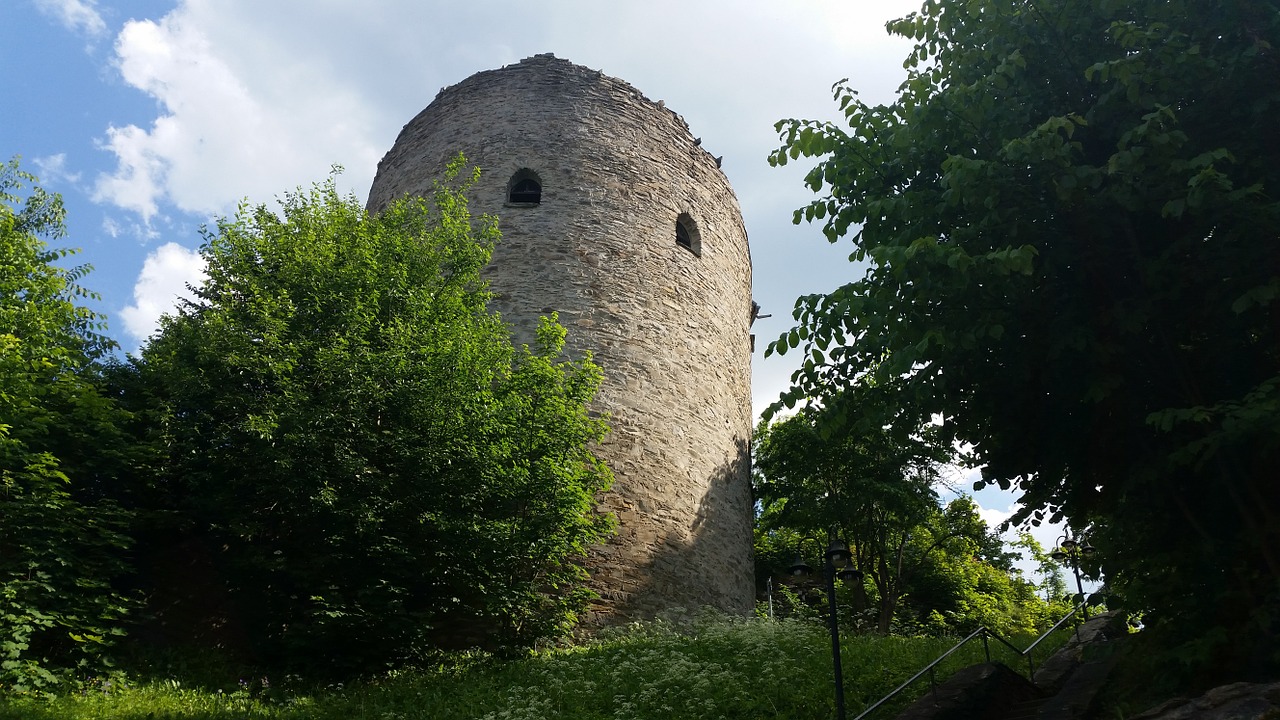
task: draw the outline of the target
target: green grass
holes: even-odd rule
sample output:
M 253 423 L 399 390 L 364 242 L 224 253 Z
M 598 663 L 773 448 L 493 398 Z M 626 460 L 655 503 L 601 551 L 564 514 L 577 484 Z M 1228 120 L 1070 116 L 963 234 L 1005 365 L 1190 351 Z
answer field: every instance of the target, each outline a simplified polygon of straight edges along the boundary
M 61 720 L 97 718 L 117 720 L 340 720 L 583 720 L 730 719 L 777 718 L 822 720 L 833 716 L 830 645 L 825 627 L 796 621 L 736 620 L 703 617 L 679 623 L 657 622 L 634 626 L 578 647 L 545 652 L 521 660 L 472 662 L 463 667 L 408 671 L 344 686 L 307 689 L 281 688 L 282 682 L 226 678 L 222 689 L 186 687 L 178 678 L 133 683 L 115 680 L 50 700 L 19 698 L 0 700 L 0 720 Z M 954 644 L 955 639 L 849 636 L 842 638 L 846 699 L 851 718 Z M 984 659 L 981 642 L 974 642 L 949 659 L 938 677 Z M 1025 665 L 992 643 L 992 656 L 1025 672 Z M 928 689 L 928 681 L 913 686 L 916 695 Z M 1031 639 L 1022 637 L 1013 644 L 1023 648 Z M 892 707 L 875 717 L 893 717 Z M 1048 652 L 1037 649 L 1037 663 Z

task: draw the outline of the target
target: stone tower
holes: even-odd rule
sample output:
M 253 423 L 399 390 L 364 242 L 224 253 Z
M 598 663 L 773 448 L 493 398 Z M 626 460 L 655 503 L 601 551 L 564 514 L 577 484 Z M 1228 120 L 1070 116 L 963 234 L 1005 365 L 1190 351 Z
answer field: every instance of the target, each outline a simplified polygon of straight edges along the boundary
M 618 535 L 589 558 L 591 585 L 601 596 L 587 622 L 601 624 L 648 616 L 665 608 L 709 605 L 733 612 L 748 612 L 753 603 L 752 502 L 749 491 L 751 268 L 747 239 L 737 200 L 716 159 L 701 147 L 681 117 L 622 81 L 547 54 L 476 75 L 445 89 L 405 127 L 380 164 L 367 202 L 372 212 L 404 194 L 427 194 L 449 160 L 461 152 L 483 173 L 469 193 L 472 212 L 497 215 L 502 235 L 487 273 L 498 309 L 520 342 L 529 342 L 538 317 L 557 310 L 568 331 L 568 353 L 577 357 L 590 350 L 606 375 L 594 408 L 608 414 L 612 430 L 598 451 L 617 479 L 599 509 L 617 514 Z

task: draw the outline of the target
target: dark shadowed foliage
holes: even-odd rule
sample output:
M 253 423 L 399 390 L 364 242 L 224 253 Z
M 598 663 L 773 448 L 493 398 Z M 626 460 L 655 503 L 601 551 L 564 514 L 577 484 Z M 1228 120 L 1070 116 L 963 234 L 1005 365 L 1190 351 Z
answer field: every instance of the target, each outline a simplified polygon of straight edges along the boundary
M 1020 490 L 1026 507 L 1019 520 L 1064 517 L 1076 528 L 1089 527 L 1117 601 L 1146 612 L 1147 638 L 1162 644 L 1165 678 L 1193 668 L 1197 682 L 1261 674 L 1280 668 L 1280 484 L 1275 481 L 1280 452 L 1280 137 L 1280 13 L 1272 2 L 1213 3 L 1191 0 L 940 0 L 888 28 L 916 42 L 897 101 L 869 107 L 843 82 L 834 91 L 849 125 L 784 120 L 776 165 L 804 156 L 821 160 L 806 182 L 824 196 L 796 213 L 796 220 L 819 220 L 830 240 L 852 239 L 855 258 L 871 261 L 864 276 L 829 294 L 801 297 L 794 311 L 798 326 L 771 347 L 777 353 L 801 347 L 810 357 L 784 404 L 869 377 L 922 419 L 938 414 L 953 437 L 973 444 L 987 482 Z

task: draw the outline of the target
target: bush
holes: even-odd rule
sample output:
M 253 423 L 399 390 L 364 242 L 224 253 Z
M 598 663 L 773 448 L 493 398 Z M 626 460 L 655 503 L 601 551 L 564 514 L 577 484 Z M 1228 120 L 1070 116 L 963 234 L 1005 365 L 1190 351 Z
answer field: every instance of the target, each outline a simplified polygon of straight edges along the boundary
M 125 443 L 119 428 L 127 416 L 99 391 L 99 361 L 112 346 L 100 333 L 102 318 L 76 303 L 92 295 L 77 284 L 88 268 L 65 269 L 56 264 L 71 251 L 50 250 L 40 236 L 59 237 L 63 233 L 61 200 L 36 187 L 20 197 L 33 177 L 21 171 L 15 159 L 0 168 L 0 689 L 22 692 L 49 691 L 71 672 L 99 672 L 111 665 L 105 651 L 120 634 L 135 603 L 111 585 L 129 569 L 124 553 L 131 543 L 125 532 L 131 514 L 99 496 L 123 473 Z
M 602 375 L 590 359 L 570 362 L 561 357 L 566 332 L 553 317 L 542 320 L 536 348 L 514 348 L 501 318 L 485 309 L 489 296 L 479 275 L 499 234 L 491 218 L 473 224 L 462 187 L 440 184 L 430 201 L 408 198 L 371 217 L 351 197 L 339 198 L 331 181 L 306 192 L 287 194 L 279 217 L 264 207 L 246 208 L 205 237 L 208 279 L 144 350 L 136 369 L 144 403 L 157 415 L 166 461 L 154 484 L 168 523 L 152 529 L 167 545 L 198 548 L 209 583 L 187 594 L 208 605 L 192 613 L 206 628 L 220 624 L 218 640 L 270 664 L 348 672 L 421 661 L 439 647 L 513 648 L 567 632 L 587 598 L 581 559 L 609 528 L 609 518 L 594 511 L 595 495 L 610 484 L 610 472 L 588 449 L 607 429 L 585 411 Z

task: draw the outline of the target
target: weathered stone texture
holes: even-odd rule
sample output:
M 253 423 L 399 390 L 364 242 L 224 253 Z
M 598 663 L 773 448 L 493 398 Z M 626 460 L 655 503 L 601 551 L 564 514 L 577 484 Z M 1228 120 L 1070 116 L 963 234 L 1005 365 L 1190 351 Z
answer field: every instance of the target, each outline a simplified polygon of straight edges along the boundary
M 669 607 L 710 605 L 741 613 L 752 605 L 751 502 L 749 487 L 751 266 L 746 234 L 734 193 L 714 158 L 699 146 L 683 119 L 622 81 L 544 54 L 501 69 L 482 72 L 446 89 L 406 127 L 381 163 L 368 200 L 372 211 L 405 194 L 427 195 L 448 161 L 461 152 L 483 172 L 470 194 L 472 212 L 498 215 L 503 236 L 487 274 L 500 311 L 521 341 L 529 342 L 538 317 L 555 310 L 569 331 L 569 352 L 576 356 L 592 350 L 606 377 L 595 407 L 608 414 L 612 431 L 599 452 L 617 476 L 614 488 L 602 501 L 602 509 L 617 513 L 619 535 L 591 558 L 592 585 L 602 597 L 591 620 L 604 624 L 649 615 Z M 542 184 L 541 204 L 527 208 L 506 203 L 508 182 L 522 168 L 535 172 Z M 676 220 L 683 212 L 695 222 L 701 256 L 675 243 Z
M 1273 720 L 1280 716 L 1280 683 L 1260 684 L 1242 682 L 1214 688 L 1198 698 L 1191 700 L 1183 698 L 1174 699 L 1139 715 L 1133 716 L 1133 720 Z

